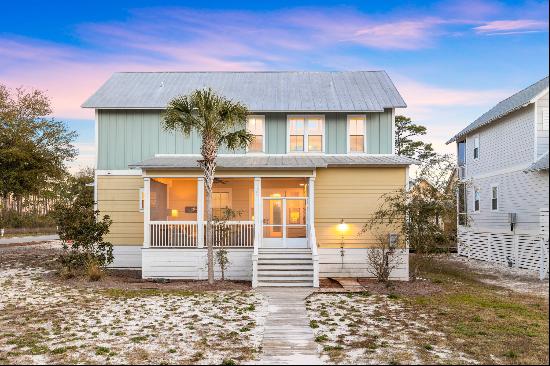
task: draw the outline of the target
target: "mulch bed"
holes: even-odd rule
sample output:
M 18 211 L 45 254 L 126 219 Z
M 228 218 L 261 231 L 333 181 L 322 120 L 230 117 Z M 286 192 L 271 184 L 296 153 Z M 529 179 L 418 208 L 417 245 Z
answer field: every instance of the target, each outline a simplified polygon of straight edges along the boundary
M 358 282 L 364 288 L 363 291 L 367 291 L 374 294 L 391 295 L 389 294 L 408 296 L 425 296 L 443 291 L 443 287 L 428 280 L 420 279 L 413 281 L 390 281 L 388 285 L 371 278 L 357 278 Z M 320 288 L 318 292 L 348 292 L 336 280 L 329 278 L 322 278 L 320 281 Z

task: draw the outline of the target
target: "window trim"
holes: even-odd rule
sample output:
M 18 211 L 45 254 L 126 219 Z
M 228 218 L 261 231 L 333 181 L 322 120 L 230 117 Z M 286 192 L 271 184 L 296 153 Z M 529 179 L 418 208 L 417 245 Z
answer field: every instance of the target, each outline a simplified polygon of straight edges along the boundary
M 138 199 L 138 206 L 139 212 L 144 212 L 145 196 L 144 198 L 145 193 L 145 189 L 143 188 L 139 188 Z
M 367 152 L 367 115 L 365 114 L 351 114 L 347 115 L 346 125 L 347 145 L 347 153 L 350 154 L 366 154 Z M 364 132 L 363 137 L 364 138 L 363 143 L 363 152 L 352 152 L 351 149 L 350 130 L 350 126 L 349 126 L 351 118 L 363 118 L 363 128 Z
M 325 126 L 325 115 L 321 114 L 287 114 L 286 133 L 286 139 L 287 141 L 286 146 L 286 150 L 287 154 L 324 154 L 325 152 L 326 135 Z M 290 119 L 294 119 L 297 118 L 304 118 L 304 151 L 291 151 L 290 146 Z M 307 125 L 307 118 L 317 118 L 321 119 L 322 141 L 321 151 L 316 151 L 310 152 L 308 148 L 308 139 L 309 135 Z
M 473 212 L 480 212 L 481 210 L 481 191 L 479 187 L 474 187 L 473 190 Z M 476 193 L 480 194 L 479 195 L 479 204 L 477 210 L 476 207 Z
M 498 212 L 500 208 L 500 189 L 498 184 L 492 184 L 491 187 L 491 197 L 490 195 L 491 201 L 491 211 L 494 212 Z M 493 207 L 493 189 L 495 188 L 497 189 L 496 193 L 497 207 L 495 210 Z
M 264 154 L 266 150 L 266 122 L 265 115 L 248 115 L 247 118 L 247 132 L 248 130 L 248 119 L 251 118 L 258 118 L 262 120 L 262 128 L 263 132 L 262 137 L 262 151 L 249 151 L 248 146 L 247 145 L 246 152 L 248 154 Z
M 474 144 L 473 151 L 473 155 L 472 155 L 474 160 L 478 160 L 480 156 L 480 139 L 479 135 L 475 135 L 473 138 Z M 477 158 L 476 155 L 476 151 L 475 153 L 476 147 L 476 140 L 477 142 Z

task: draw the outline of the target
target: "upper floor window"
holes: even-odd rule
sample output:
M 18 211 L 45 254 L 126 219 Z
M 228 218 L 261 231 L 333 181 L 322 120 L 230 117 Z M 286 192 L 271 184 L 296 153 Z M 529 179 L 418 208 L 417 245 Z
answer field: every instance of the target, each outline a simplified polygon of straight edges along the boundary
M 473 158 L 475 159 L 479 158 L 479 149 L 480 145 L 479 136 L 476 136 L 474 139 L 474 143 Z
M 265 152 L 264 146 L 265 138 L 264 139 L 265 133 L 265 120 L 264 116 L 249 116 L 247 122 L 247 130 L 253 135 L 253 139 L 251 143 L 248 148 L 248 152 Z
M 349 152 L 354 153 L 362 153 L 366 151 L 366 120 L 365 116 L 348 116 L 348 148 Z
M 306 116 L 302 117 L 289 117 L 289 152 L 322 152 L 324 143 L 324 119 L 319 116 Z
M 498 209 L 499 202 L 498 201 L 498 186 L 492 186 L 491 189 L 491 208 L 493 211 L 497 211 Z
M 457 145 L 458 165 L 460 166 L 464 166 L 466 162 L 466 141 L 459 141 Z
M 479 188 L 474 188 L 474 211 L 480 211 L 480 192 Z

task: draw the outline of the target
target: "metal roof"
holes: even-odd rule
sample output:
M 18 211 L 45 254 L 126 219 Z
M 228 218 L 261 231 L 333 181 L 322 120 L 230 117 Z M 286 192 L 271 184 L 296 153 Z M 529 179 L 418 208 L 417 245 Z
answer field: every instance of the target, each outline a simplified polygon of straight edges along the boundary
M 307 169 L 333 167 L 342 167 L 405 166 L 417 164 L 417 160 L 397 155 L 256 155 L 252 156 L 248 155 L 237 155 L 233 156 L 225 155 L 217 157 L 217 167 L 221 169 L 231 170 L 254 169 L 282 169 L 286 170 L 293 169 Z M 158 156 L 133 164 L 129 164 L 129 168 L 156 169 L 199 169 L 199 165 L 197 161 L 201 159 L 201 155 L 182 155 L 180 156 Z
M 448 141 L 447 144 L 457 140 L 459 138 L 472 132 L 477 129 L 494 121 L 528 104 L 532 103 L 534 98 L 541 94 L 544 90 L 549 88 L 549 81 L 548 76 L 543 79 L 522 90 L 508 98 L 500 102 L 495 106 L 461 131 Z
M 308 112 L 355 111 L 359 112 L 382 111 L 386 108 L 406 107 L 406 104 L 385 71 L 304 72 L 127 72 L 115 73 L 81 106 L 85 108 L 112 109 L 120 108 L 129 109 L 164 109 L 169 101 L 176 96 L 188 94 L 194 90 L 209 87 L 228 98 L 243 103 L 252 111 L 293 111 Z
M 538 160 L 528 167 L 525 171 L 526 172 L 538 171 L 549 170 L 549 152 L 546 152 L 545 154 L 541 156 Z

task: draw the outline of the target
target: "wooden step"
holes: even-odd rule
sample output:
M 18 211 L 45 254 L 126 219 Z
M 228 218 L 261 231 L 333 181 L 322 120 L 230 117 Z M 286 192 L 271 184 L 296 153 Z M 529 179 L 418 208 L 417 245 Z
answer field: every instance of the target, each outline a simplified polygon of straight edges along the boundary
M 259 287 L 313 287 L 313 282 L 311 281 L 299 281 L 295 282 L 285 281 L 280 282 L 278 281 L 268 281 L 270 282 L 263 281 L 259 281 L 258 284 Z

